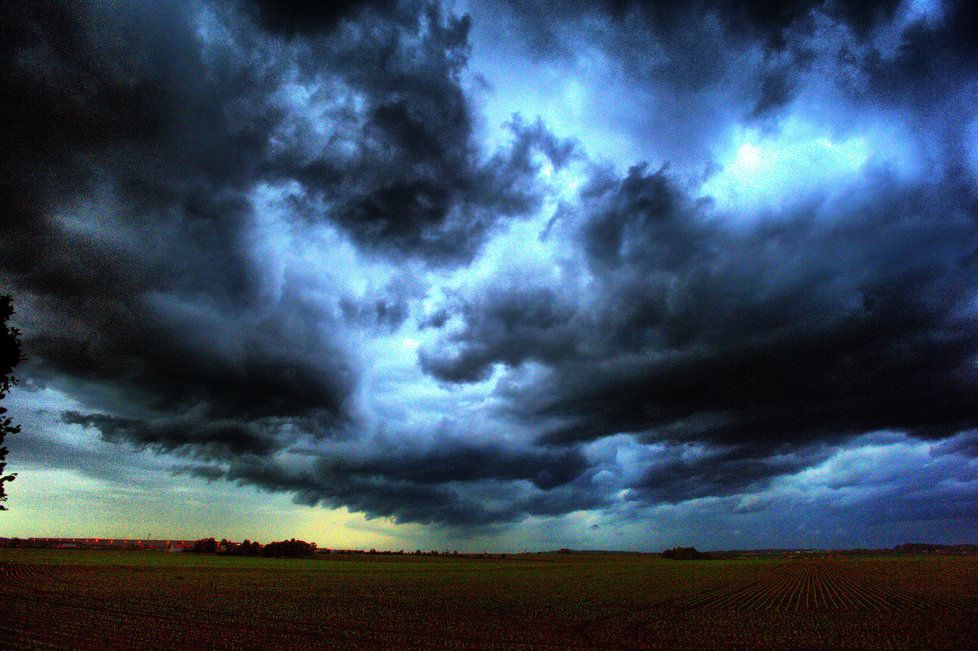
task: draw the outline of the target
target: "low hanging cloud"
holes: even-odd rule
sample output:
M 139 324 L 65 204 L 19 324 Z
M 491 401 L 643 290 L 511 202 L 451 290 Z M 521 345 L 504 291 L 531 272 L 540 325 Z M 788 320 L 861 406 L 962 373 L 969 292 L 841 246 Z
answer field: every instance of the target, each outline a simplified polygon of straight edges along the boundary
M 297 503 L 347 507 L 374 517 L 391 517 L 400 522 L 437 523 L 468 526 L 519 521 L 530 515 L 559 515 L 569 510 L 592 507 L 604 499 L 586 490 L 588 461 L 580 449 L 532 446 L 492 440 L 479 441 L 465 435 L 471 433 L 442 426 L 424 441 L 415 440 L 413 432 L 364 436 L 305 449 L 298 448 L 277 457 L 259 453 L 236 456 L 224 464 L 192 464 L 179 467 L 181 472 L 209 479 L 222 479 L 295 493 Z

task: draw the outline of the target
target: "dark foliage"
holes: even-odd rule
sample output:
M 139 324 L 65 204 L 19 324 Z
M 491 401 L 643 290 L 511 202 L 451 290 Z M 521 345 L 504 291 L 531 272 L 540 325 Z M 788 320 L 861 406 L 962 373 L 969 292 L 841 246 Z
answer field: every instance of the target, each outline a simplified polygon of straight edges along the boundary
M 266 557 L 279 557 L 296 558 L 310 556 L 316 552 L 316 544 L 300 540 L 293 539 L 286 541 L 271 542 L 263 547 L 262 551 L 262 555 Z
M 970 544 L 947 545 L 923 543 L 905 543 L 896 546 L 893 550 L 897 553 L 906 554 L 960 554 L 962 555 L 978 553 L 978 545 Z
M 262 555 L 262 545 L 256 541 L 253 542 L 247 539 L 239 545 L 235 545 L 226 551 L 226 553 L 236 556 L 245 556 L 256 557 Z
M 697 551 L 695 547 L 676 547 L 662 552 L 661 557 L 674 560 L 712 560 L 715 558 L 709 554 Z
M 203 539 L 196 541 L 191 551 L 194 553 L 216 553 L 217 549 L 217 541 L 213 538 L 209 538 L 207 539 Z
M 17 380 L 11 373 L 16 365 L 25 358 L 22 355 L 19 340 L 20 333 L 18 329 L 9 327 L 7 322 L 14 312 L 11 296 L 0 296 L 0 399 L 4 398 Z M 5 416 L 7 411 L 6 407 L 0 407 L 0 510 L 7 510 L 3 504 L 7 499 L 4 484 L 17 478 L 15 473 L 4 475 L 8 450 L 3 444 L 7 435 L 20 432 L 20 425 L 12 425 L 12 419 Z

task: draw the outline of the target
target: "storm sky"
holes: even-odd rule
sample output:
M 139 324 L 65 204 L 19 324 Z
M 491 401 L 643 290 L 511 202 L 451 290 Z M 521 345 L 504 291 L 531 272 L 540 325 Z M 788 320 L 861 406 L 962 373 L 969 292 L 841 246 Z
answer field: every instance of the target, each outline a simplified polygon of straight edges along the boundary
M 656 550 L 679 544 L 706 548 L 891 546 L 905 541 L 974 542 L 978 539 L 978 107 L 977 5 L 924 0 L 655 3 L 363 2 L 311 10 L 306 2 L 4 2 L 0 7 L 3 100 L 0 292 L 13 294 L 26 355 L 7 405 L 24 430 L 8 441 L 14 481 L 0 534 L 258 538 L 305 537 L 328 547 L 515 549 L 591 548 Z

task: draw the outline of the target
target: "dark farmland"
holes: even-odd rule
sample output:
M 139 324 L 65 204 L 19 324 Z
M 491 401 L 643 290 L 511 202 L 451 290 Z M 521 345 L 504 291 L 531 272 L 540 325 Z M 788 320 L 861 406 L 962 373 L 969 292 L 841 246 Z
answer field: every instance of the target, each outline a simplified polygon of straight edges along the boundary
M 714 561 L 671 561 L 648 555 L 608 554 L 521 555 L 498 558 L 332 555 L 308 560 L 255 559 L 148 552 L 0 549 L 0 647 L 111 648 L 211 647 L 228 648 L 309 648 L 313 647 L 466 648 L 578 647 L 583 648 L 974 648 L 978 637 L 978 558 L 945 556 L 793 557 L 784 556 Z

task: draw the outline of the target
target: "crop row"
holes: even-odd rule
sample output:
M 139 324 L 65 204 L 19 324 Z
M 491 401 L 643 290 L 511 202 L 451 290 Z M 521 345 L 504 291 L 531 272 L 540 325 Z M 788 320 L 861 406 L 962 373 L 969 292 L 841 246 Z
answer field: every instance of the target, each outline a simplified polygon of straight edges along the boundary
M 42 564 L 0 563 L 0 595 L 4 590 L 19 589 L 23 587 L 40 588 L 58 585 L 69 585 L 75 583 L 78 577 L 93 573 L 91 568 L 73 567 L 69 568 L 61 566 Z
M 660 605 L 681 608 L 701 608 L 747 610 L 867 610 L 880 611 L 903 610 L 929 610 L 953 605 L 891 585 L 876 585 L 848 568 L 842 568 L 828 561 L 784 563 L 759 577 L 745 579 L 685 597 L 660 603 Z
M 841 558 L 823 559 L 677 563 L 655 559 L 612 563 L 583 558 L 578 564 L 539 566 L 525 577 L 526 565 L 430 565 L 421 573 L 406 565 L 385 565 L 380 573 L 372 567 L 260 568 L 202 567 L 192 563 L 162 568 L 134 562 L 143 556 L 122 559 L 128 564 L 80 565 L 73 556 L 64 565 L 0 564 L 0 648 L 289 648 L 317 646 L 407 648 L 548 645 L 559 647 L 759 647 L 810 648 L 873 647 L 968 648 L 962 641 L 976 639 L 974 594 L 966 581 L 944 587 L 955 571 L 973 578 L 978 567 L 958 563 L 948 568 L 936 561 L 857 561 Z
M 357 616 L 348 611 L 336 612 L 328 604 L 316 605 L 281 586 L 261 585 L 268 598 L 280 603 L 295 597 L 298 606 L 290 616 L 280 608 L 262 608 L 261 600 L 248 605 L 236 599 L 239 608 L 228 608 L 224 600 L 236 596 L 211 593 L 206 582 L 194 582 L 155 594 L 146 583 L 138 590 L 139 584 L 152 576 L 140 576 L 140 572 L 121 572 L 119 568 L 105 568 L 93 576 L 82 574 L 79 581 L 65 584 L 62 579 L 83 568 L 19 564 L 4 565 L 2 578 L 9 578 L 0 589 L 0 601 L 12 604 L 0 633 L 0 648 L 144 648 L 204 646 L 227 648 L 254 647 L 286 648 L 325 645 L 390 647 L 395 637 L 402 646 L 431 647 L 433 633 L 423 620 L 414 630 L 372 616 L 366 611 Z M 478 633 L 454 628 L 437 632 L 439 641 L 465 646 L 478 643 Z

